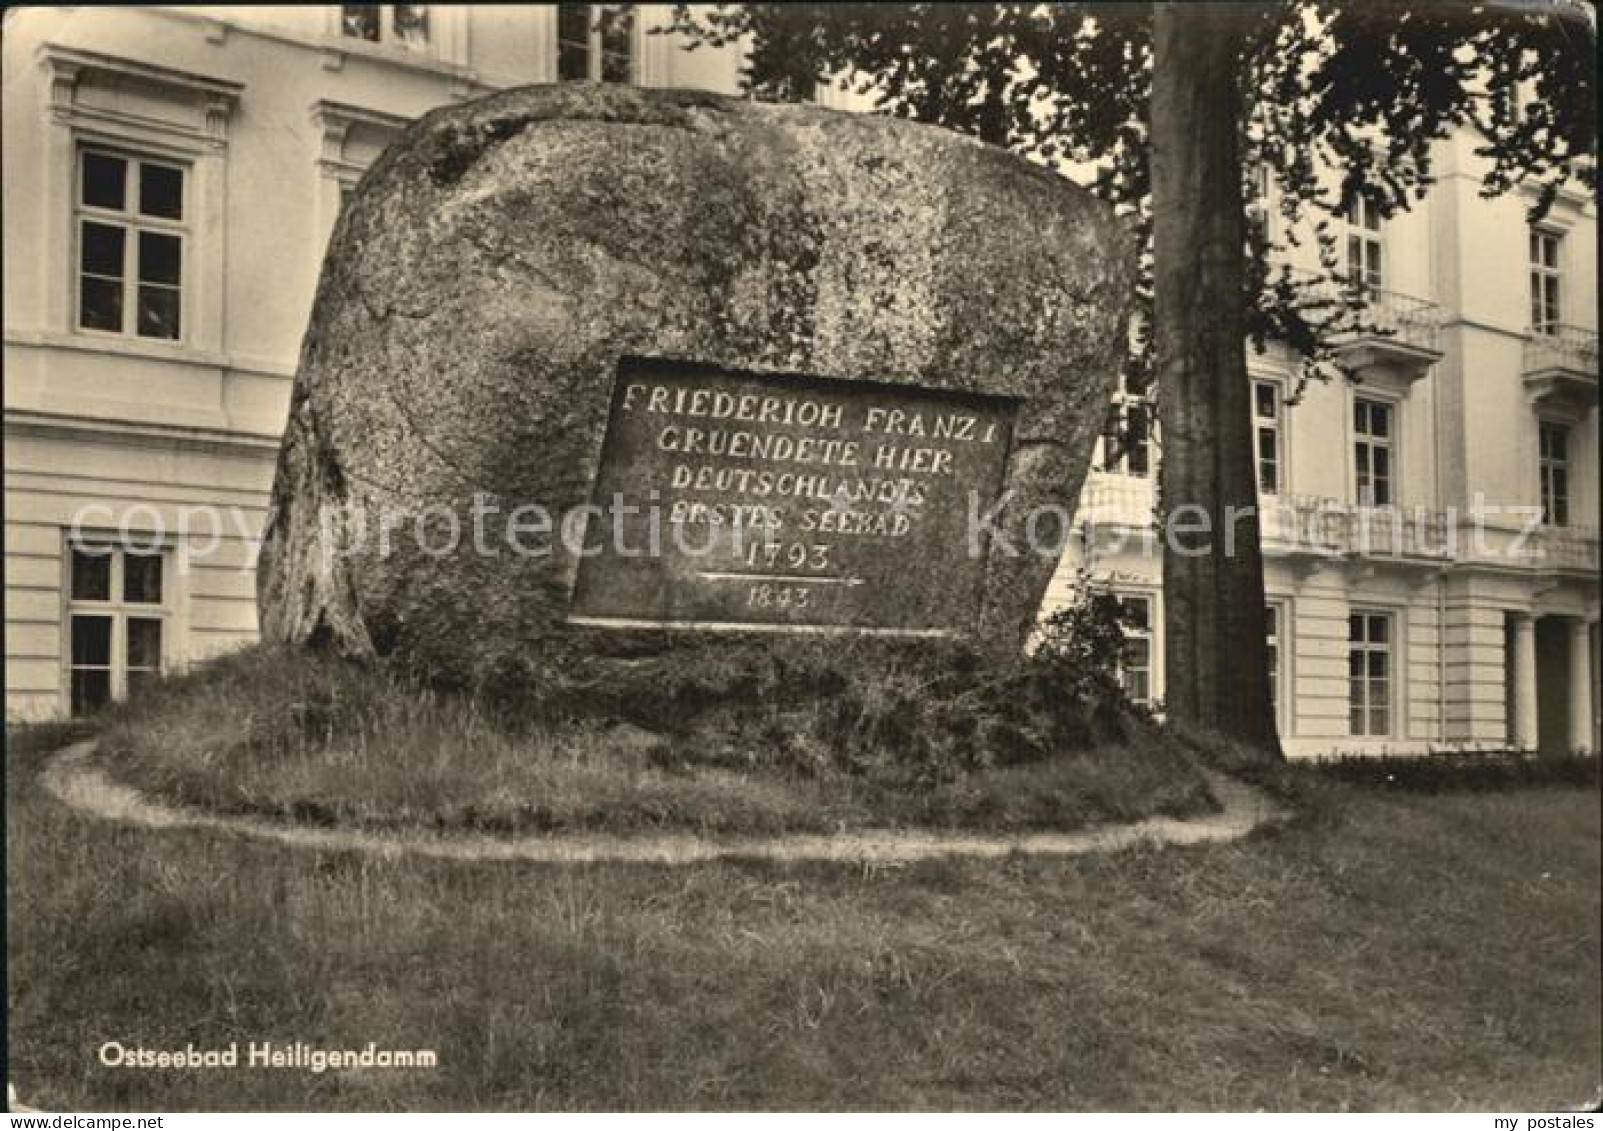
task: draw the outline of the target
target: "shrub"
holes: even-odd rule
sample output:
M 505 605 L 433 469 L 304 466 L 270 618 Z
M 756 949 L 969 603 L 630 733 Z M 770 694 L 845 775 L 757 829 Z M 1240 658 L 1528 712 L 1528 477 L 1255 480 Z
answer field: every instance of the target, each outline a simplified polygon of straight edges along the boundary
M 1425 792 L 1490 791 L 1539 786 L 1598 787 L 1600 762 L 1596 755 L 1533 755 L 1514 752 L 1443 752 L 1424 755 L 1392 756 L 1346 755 L 1316 760 L 1310 766 L 1321 776 L 1368 788 Z

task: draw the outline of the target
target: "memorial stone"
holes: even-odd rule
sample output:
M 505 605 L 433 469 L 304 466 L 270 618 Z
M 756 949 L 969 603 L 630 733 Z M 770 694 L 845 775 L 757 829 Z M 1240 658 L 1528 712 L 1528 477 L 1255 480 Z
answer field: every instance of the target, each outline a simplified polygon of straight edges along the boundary
M 805 632 L 957 637 L 1010 653 L 1023 646 L 1053 572 L 1125 348 L 1134 243 L 1107 206 L 1056 174 L 967 137 L 905 121 L 691 92 L 581 83 L 513 90 L 425 115 L 368 172 L 333 233 L 300 360 L 258 575 L 261 624 L 268 639 L 323 642 L 353 656 L 401 652 L 440 677 L 468 682 L 576 640 L 627 640 L 669 649 L 690 630 L 740 643 Z

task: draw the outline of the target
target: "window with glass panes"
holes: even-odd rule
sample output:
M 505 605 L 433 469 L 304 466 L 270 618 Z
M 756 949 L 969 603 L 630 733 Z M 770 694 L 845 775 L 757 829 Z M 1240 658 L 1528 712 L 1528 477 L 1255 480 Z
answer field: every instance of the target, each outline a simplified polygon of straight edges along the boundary
M 79 152 L 75 234 L 77 239 L 76 326 L 84 330 L 172 341 L 182 338 L 185 243 L 185 168 L 174 163 L 86 147 Z
M 1272 705 L 1278 725 L 1283 728 L 1284 713 L 1281 702 L 1281 657 L 1282 651 L 1281 638 L 1283 619 L 1282 606 L 1276 603 L 1268 603 L 1266 607 L 1266 650 L 1269 690 Z
M 1569 516 L 1569 428 L 1558 424 L 1543 421 L 1539 426 L 1539 457 L 1540 491 L 1543 522 L 1552 525 L 1567 526 Z
M 1353 611 L 1349 618 L 1349 680 L 1350 734 L 1361 737 L 1385 737 L 1392 733 L 1393 618 L 1389 612 Z
M 1268 166 L 1260 162 L 1250 166 L 1247 174 L 1246 199 L 1245 211 L 1250 245 L 1254 247 L 1266 247 L 1272 243 L 1274 234 L 1271 218 L 1271 199 L 1272 183 Z
M 633 80 L 634 53 L 633 14 L 623 5 L 565 3 L 557 5 L 558 44 L 557 73 L 560 81 L 581 80 L 625 83 Z
M 1283 468 L 1281 424 L 1281 401 L 1279 385 L 1272 381 L 1254 381 L 1253 388 L 1254 449 L 1257 467 L 1258 489 L 1266 493 L 1280 492 Z
M 1131 702 L 1139 704 L 1150 704 L 1153 697 L 1152 674 L 1154 636 L 1152 599 L 1144 595 L 1115 595 L 1122 613 L 1121 622 L 1125 637 L 1125 646 L 1118 673 L 1120 683 Z
M 1395 433 L 1394 406 L 1386 402 L 1364 398 L 1354 398 L 1354 453 L 1357 502 L 1366 506 L 1384 506 L 1392 503 L 1395 471 Z
M 1351 203 L 1346 211 L 1347 269 L 1349 282 L 1368 288 L 1381 288 L 1384 283 L 1382 221 L 1378 207 L 1360 197 Z
M 1151 474 L 1151 407 L 1146 397 L 1132 385 L 1127 374 L 1121 374 L 1119 386 L 1105 418 L 1101 440 L 1100 469 L 1110 473 L 1145 478 Z
M 340 7 L 340 33 L 345 37 L 409 48 L 423 47 L 429 41 L 429 10 L 427 5 L 397 5 L 346 5 Z
M 1561 304 L 1560 236 L 1554 232 L 1533 228 L 1529 234 L 1529 273 L 1531 312 L 1531 328 L 1538 333 L 1552 333 L 1562 321 Z
M 143 685 L 161 672 L 168 631 L 167 558 L 160 549 L 137 549 L 110 543 L 83 542 L 71 544 L 67 620 L 70 709 L 73 715 L 87 713 L 113 700 L 137 694 Z

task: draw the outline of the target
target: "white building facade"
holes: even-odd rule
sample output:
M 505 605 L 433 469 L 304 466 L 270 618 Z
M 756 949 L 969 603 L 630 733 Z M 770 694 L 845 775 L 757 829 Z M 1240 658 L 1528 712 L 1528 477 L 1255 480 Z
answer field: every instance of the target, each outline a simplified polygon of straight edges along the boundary
M 141 680 L 256 639 L 253 558 L 321 255 L 345 193 L 404 125 L 431 108 L 523 83 L 583 79 L 735 91 L 738 61 L 732 52 L 682 52 L 672 37 L 647 34 L 666 14 L 648 5 L 630 22 L 605 5 L 10 9 L 4 32 L 6 717 L 59 717 L 129 693 Z M 1598 504 L 1595 211 L 1589 199 L 1563 195 L 1540 229 L 1528 229 L 1521 197 L 1483 201 L 1471 144 L 1443 144 L 1439 183 L 1424 206 L 1386 223 L 1355 216 L 1350 251 L 1399 333 L 1346 344 L 1365 380 L 1313 385 L 1292 405 L 1294 359 L 1272 353 L 1252 358 L 1280 723 L 1290 752 L 1596 747 Z M 1162 700 L 1161 561 L 1147 540 L 1158 445 L 1126 451 L 1086 484 L 1078 529 L 1048 603 L 1068 599 L 1082 569 L 1145 611 L 1149 627 L 1124 675 L 1134 696 Z M 1525 539 L 1523 511 L 1471 518 L 1477 498 L 1485 507 L 1539 507 L 1545 520 Z
M 511 86 L 570 78 L 735 90 L 737 61 L 725 53 L 684 53 L 671 38 L 647 33 L 666 13 L 648 5 L 631 21 L 605 5 L 441 6 L 437 5 L 7 9 L 4 27 L 6 718 L 37 719 L 81 711 L 134 689 L 142 678 L 248 643 L 257 636 L 253 563 L 303 334 L 325 245 L 346 191 L 406 124 L 430 109 Z
M 1526 223 L 1533 194 L 1481 198 L 1482 161 L 1468 132 L 1438 144 L 1435 184 L 1424 202 L 1387 221 L 1364 210 L 1348 217 L 1335 235 L 1345 271 L 1369 288 L 1369 322 L 1389 332 L 1346 337 L 1339 353 L 1358 378 L 1296 384 L 1297 360 L 1283 351 L 1249 352 L 1275 707 L 1288 754 L 1370 753 L 1513 748 L 1557 752 L 1598 749 L 1598 464 L 1595 203 L 1582 192 L 1564 192 L 1537 226 Z M 1160 541 L 1152 520 L 1161 439 L 1123 436 L 1104 446 L 1082 496 L 1076 529 L 1048 603 L 1068 601 L 1085 581 L 1119 595 L 1137 619 L 1125 681 L 1131 695 L 1160 704 L 1164 691 Z M 1269 232 L 1293 270 L 1318 267 L 1317 243 L 1310 228 L 1294 247 L 1283 232 Z

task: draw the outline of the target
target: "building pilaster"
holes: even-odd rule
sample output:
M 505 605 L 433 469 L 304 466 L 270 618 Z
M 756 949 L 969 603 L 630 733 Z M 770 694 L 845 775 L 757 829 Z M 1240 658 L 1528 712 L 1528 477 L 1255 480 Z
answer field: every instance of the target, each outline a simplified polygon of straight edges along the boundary
M 1593 676 L 1591 658 L 1592 623 L 1583 617 L 1576 617 L 1571 623 L 1569 683 L 1570 704 L 1569 749 L 1578 752 L 1591 752 L 1593 745 Z
M 1521 612 L 1514 617 L 1514 645 L 1512 661 L 1514 666 L 1514 744 L 1517 749 L 1534 752 L 1539 743 L 1536 658 L 1535 617 Z

